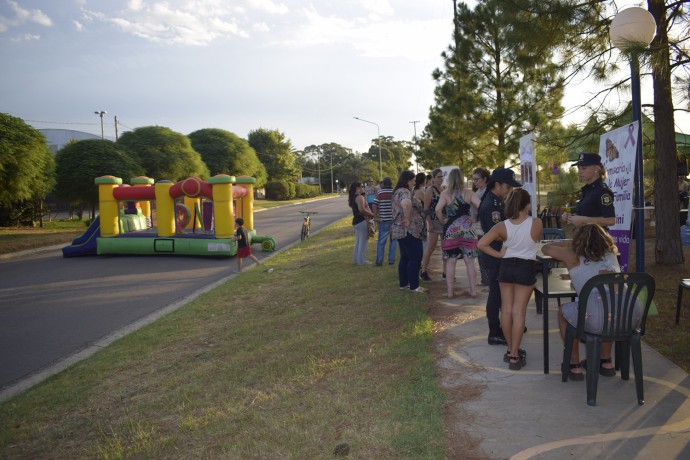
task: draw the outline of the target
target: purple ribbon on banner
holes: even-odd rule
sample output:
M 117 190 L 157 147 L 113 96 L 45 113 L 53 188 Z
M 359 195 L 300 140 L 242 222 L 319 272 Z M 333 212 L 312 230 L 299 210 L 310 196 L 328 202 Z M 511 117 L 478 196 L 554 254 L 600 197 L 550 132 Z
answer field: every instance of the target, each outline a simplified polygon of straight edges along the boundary
M 635 141 L 633 133 L 634 133 L 634 124 L 630 124 L 628 128 L 628 138 L 625 143 L 623 147 L 627 148 L 629 142 L 632 142 L 632 146 L 636 145 L 635 144 Z

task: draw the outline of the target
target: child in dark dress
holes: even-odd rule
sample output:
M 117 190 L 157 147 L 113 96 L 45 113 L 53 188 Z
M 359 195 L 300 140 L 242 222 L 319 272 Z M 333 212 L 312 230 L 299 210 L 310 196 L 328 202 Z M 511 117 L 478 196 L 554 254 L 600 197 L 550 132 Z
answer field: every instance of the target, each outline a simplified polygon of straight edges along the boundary
M 244 222 L 243 218 L 238 218 L 234 221 L 237 225 L 236 234 L 236 239 L 238 247 L 237 254 L 237 271 L 242 272 L 243 259 L 248 257 L 255 261 L 258 266 L 262 263 L 252 253 L 246 230 L 243 226 Z

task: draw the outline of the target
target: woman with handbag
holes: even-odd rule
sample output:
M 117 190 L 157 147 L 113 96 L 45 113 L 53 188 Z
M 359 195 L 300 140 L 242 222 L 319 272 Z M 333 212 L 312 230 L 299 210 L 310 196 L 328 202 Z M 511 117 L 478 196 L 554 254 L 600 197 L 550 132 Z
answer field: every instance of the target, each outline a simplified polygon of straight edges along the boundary
M 447 188 L 442 192 L 435 210 L 437 218 L 444 225 L 442 244 L 443 258 L 445 262 L 445 269 L 448 298 L 454 298 L 454 281 L 457 258 L 463 259 L 466 265 L 469 281 L 469 290 L 472 297 L 477 297 L 477 274 L 474 260 L 479 254 L 476 235 L 472 229 L 472 219 L 470 215 L 471 206 L 479 206 L 480 201 L 470 189 L 465 188 L 463 179 L 459 169 L 454 169 L 449 172 Z M 443 214 L 445 208 L 447 219 Z
M 353 263 L 357 265 L 365 265 L 369 263 L 366 259 L 368 237 L 368 226 L 367 219 L 374 218 L 373 214 L 366 205 L 366 198 L 362 195 L 363 189 L 363 184 L 359 181 L 354 181 L 350 186 L 348 192 L 348 204 L 352 211 L 353 215 L 352 224 L 355 231 L 355 242 L 353 254 Z

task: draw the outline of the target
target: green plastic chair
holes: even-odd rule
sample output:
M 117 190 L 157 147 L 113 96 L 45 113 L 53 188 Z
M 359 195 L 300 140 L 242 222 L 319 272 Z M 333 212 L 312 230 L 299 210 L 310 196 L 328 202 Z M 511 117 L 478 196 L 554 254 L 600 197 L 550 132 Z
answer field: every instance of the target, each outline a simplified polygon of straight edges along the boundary
M 609 273 L 595 276 L 586 282 L 579 295 L 578 316 L 577 328 L 570 325 L 566 328 L 562 366 L 562 382 L 568 381 L 569 366 L 574 337 L 578 337 L 586 346 L 587 370 L 586 374 L 587 404 L 591 406 L 596 405 L 600 360 L 601 341 L 616 341 L 616 350 L 620 352 L 620 374 L 622 380 L 629 380 L 630 354 L 632 356 L 638 404 L 644 405 L 643 377 L 641 337 L 644 333 L 646 321 L 655 290 L 655 280 L 651 275 L 644 273 Z M 603 308 L 601 330 L 596 332 L 588 331 L 586 326 L 591 326 L 591 318 L 596 315 L 599 307 Z M 587 308 L 593 308 L 588 320 L 586 321 Z M 636 313 L 635 305 L 640 305 Z

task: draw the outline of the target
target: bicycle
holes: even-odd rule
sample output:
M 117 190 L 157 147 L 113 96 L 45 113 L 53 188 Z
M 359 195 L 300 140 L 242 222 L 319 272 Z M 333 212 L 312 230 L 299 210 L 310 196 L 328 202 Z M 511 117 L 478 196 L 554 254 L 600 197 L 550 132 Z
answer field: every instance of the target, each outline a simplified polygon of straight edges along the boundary
M 300 213 L 305 214 L 303 223 L 301 229 L 301 241 L 304 241 L 305 239 L 310 237 L 311 222 L 310 217 L 311 214 L 318 214 L 318 212 L 310 211 L 300 211 Z

